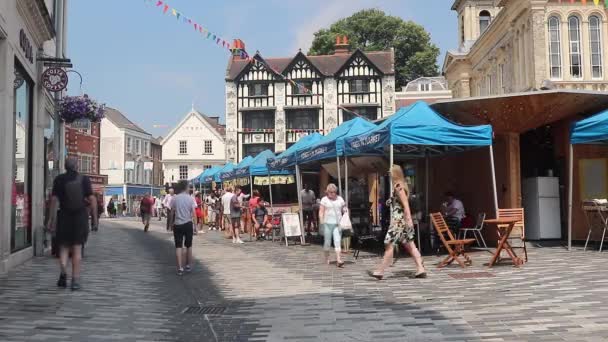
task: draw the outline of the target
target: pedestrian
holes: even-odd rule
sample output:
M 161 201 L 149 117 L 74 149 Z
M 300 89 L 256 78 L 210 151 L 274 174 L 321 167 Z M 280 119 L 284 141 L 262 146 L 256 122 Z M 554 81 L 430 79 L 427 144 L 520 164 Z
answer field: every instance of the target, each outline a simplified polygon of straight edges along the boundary
M 153 198 L 149 195 L 145 195 L 145 197 L 141 200 L 140 205 L 140 214 L 142 219 L 142 223 L 144 226 L 144 232 L 147 232 L 149 230 L 149 226 L 152 213 L 152 210 L 154 206 Z
M 235 236 L 233 235 L 232 222 L 230 214 L 231 212 L 231 200 L 234 195 L 232 191 L 231 187 L 227 187 L 224 193 L 221 198 L 222 208 L 222 220 L 223 228 L 226 232 L 226 236 L 230 235 L 234 242 Z
M 248 207 L 249 212 L 248 213 L 248 228 L 250 231 L 250 236 L 252 235 L 256 240 L 257 238 L 257 231 L 254 226 L 255 226 L 254 213 L 258 206 L 258 204 L 261 200 L 259 191 L 258 190 L 254 190 L 249 200 Z
M 173 222 L 174 215 L 171 204 L 172 201 L 174 196 L 174 190 L 173 188 L 169 188 L 169 192 L 165 197 L 163 204 L 165 208 L 166 212 L 167 221 L 166 226 L 166 230 L 170 232 L 173 228 L 174 223 Z
M 127 211 L 127 203 L 125 199 L 123 197 L 121 208 L 123 218 L 125 215 L 126 217 Z
M 173 233 L 176 250 L 177 274 L 181 276 L 184 272 L 190 272 L 192 269 L 192 244 L 194 228 L 194 223 L 196 220 L 196 203 L 187 190 L 188 183 L 185 181 L 180 181 L 177 185 L 177 194 L 172 200 L 171 207 L 174 214 L 174 224 Z M 182 248 L 186 248 L 185 252 Z
M 414 238 L 415 232 L 409 204 L 409 190 L 401 167 L 397 165 L 392 165 L 391 170 L 391 176 L 394 188 L 390 203 L 392 204 L 390 220 L 390 226 L 384 241 L 386 247 L 384 257 L 382 262 L 374 272 L 369 275 L 380 280 L 383 278 L 385 269 L 393 262 L 394 247 L 401 245 L 412 255 L 416 265 L 416 269 L 415 278 L 426 278 L 426 273 L 421 255 L 414 242 Z
M 231 197 L 230 204 L 230 217 L 232 222 L 233 238 L 233 243 L 243 244 L 244 243 L 241 239 L 239 230 L 240 230 L 242 211 L 241 210 L 243 202 L 240 200 L 241 196 L 241 190 L 239 186 L 236 186 L 234 195 Z
M 114 198 L 110 198 L 110 199 L 107 205 L 107 209 L 108 215 L 110 218 L 115 217 L 115 205 L 113 199 Z
M 67 265 L 70 252 L 72 257 L 72 267 L 71 290 L 80 290 L 80 275 L 82 248 L 87 239 L 89 228 L 89 212 L 92 217 L 92 226 L 96 230 L 98 225 L 97 206 L 97 199 L 93 193 L 91 183 L 89 178 L 78 173 L 77 159 L 69 158 L 65 162 L 66 172 L 56 177 L 53 184 L 50 214 L 47 228 L 55 233 L 57 245 L 60 249 L 60 275 L 57 283 L 57 287 L 67 287 Z
M 158 217 L 158 221 L 161 221 L 163 214 L 162 215 L 163 209 L 162 202 L 160 198 L 155 198 L 155 202 L 156 214 Z
M 266 204 L 261 197 L 258 202 L 256 207 L 253 212 L 253 218 L 256 240 L 263 239 L 272 233 L 272 225 L 271 218 L 266 207 Z
M 314 231 L 315 225 L 314 221 L 313 207 L 316 202 L 316 197 L 314 191 L 310 190 L 309 186 L 305 183 L 300 195 L 301 197 L 303 216 L 304 228 L 308 235 L 311 235 L 311 231 Z
M 203 217 L 202 202 L 201 195 L 198 191 L 197 193 L 196 191 L 194 199 L 197 206 L 195 210 L 196 216 L 196 220 L 194 230 L 194 235 L 198 234 L 198 231 L 202 231 L 203 227 Z
M 205 196 L 205 202 L 207 210 L 207 221 L 209 228 L 209 230 L 213 230 L 215 229 L 214 225 L 215 225 L 214 211 L 215 201 L 215 194 L 213 191 L 211 192 Z
M 343 267 L 344 263 L 341 258 L 341 232 L 339 227 L 339 223 L 345 208 L 345 201 L 337 193 L 337 188 L 335 184 L 329 183 L 326 189 L 326 196 L 322 198 L 320 203 L 319 214 L 320 225 L 323 231 L 324 239 L 324 255 L 326 263 L 329 264 L 329 251 L 331 246 L 332 236 L 336 255 L 336 263 L 338 267 Z

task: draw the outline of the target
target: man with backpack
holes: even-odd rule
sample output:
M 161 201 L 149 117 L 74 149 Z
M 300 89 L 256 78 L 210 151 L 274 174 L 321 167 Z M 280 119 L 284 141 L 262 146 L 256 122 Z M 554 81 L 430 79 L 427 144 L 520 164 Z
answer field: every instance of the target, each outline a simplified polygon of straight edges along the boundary
M 87 239 L 89 228 L 89 212 L 92 217 L 92 225 L 96 231 L 98 225 L 97 200 L 93 193 L 91 183 L 89 178 L 78 173 L 76 159 L 68 158 L 65 162 L 66 173 L 60 174 L 54 181 L 50 209 L 50 215 L 47 228 L 51 231 L 55 231 L 57 243 L 60 249 L 60 275 L 56 285 L 63 288 L 67 287 L 67 264 L 70 252 L 72 256 L 72 273 L 71 290 L 80 290 L 80 270 L 82 247 Z

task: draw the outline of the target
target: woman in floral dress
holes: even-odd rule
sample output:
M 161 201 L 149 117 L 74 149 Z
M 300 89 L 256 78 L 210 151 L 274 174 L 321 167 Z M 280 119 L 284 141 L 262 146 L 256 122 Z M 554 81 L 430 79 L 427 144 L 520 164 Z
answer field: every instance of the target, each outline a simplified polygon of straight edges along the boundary
M 391 223 L 384 241 L 386 248 L 383 261 L 373 273 L 370 273 L 371 276 L 380 280 L 384 275 L 384 270 L 392 263 L 393 259 L 394 247 L 401 245 L 412 255 L 416 264 L 416 269 L 415 278 L 426 278 L 426 274 L 421 255 L 414 242 L 414 237 L 415 233 L 408 200 L 409 196 L 409 190 L 401 167 L 397 165 L 392 165 L 391 170 L 391 175 L 394 187 L 394 191 L 391 200 L 393 205 L 391 212 Z

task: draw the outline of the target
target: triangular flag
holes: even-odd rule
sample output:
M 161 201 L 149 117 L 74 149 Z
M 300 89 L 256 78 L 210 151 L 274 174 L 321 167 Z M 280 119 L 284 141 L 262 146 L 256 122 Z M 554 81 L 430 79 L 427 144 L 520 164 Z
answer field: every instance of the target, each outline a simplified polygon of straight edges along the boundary
M 595 5 L 598 6 L 600 1 L 601 0 L 593 0 Z
M 168 12 L 169 6 L 167 5 L 165 5 L 163 11 L 164 14 L 166 14 L 167 10 Z
M 177 11 L 174 9 L 172 9 L 172 14 L 175 16 L 177 16 Z
M 211 38 L 210 37 L 212 33 L 210 32 L 208 32 L 207 37 L 207 38 Z
M 194 28 L 196 32 L 198 30 L 198 26 L 195 22 L 194 24 Z
M 160 6 L 163 5 L 163 1 L 158 1 L 156 5 L 156 6 Z

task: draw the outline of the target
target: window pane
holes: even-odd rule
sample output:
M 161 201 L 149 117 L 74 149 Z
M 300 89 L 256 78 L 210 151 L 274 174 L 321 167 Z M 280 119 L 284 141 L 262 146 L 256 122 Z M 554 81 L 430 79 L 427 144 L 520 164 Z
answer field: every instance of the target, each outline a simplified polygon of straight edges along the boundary
M 243 113 L 243 128 L 252 129 L 274 129 L 274 112 L 258 111 L 247 112 Z
M 318 129 L 318 110 L 314 109 L 315 110 L 307 110 L 287 111 L 287 129 Z

